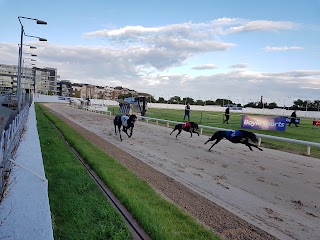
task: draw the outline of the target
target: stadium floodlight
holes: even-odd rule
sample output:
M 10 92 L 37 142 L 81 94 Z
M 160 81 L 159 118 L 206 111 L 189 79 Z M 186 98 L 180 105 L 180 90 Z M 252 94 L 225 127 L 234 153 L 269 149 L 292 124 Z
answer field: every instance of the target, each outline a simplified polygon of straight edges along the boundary
M 21 21 L 21 19 L 35 20 L 37 24 L 47 25 L 47 22 L 38 19 L 20 16 L 19 15 L 18 19 L 21 26 L 21 31 L 19 49 L 18 65 L 17 82 L 17 87 L 18 107 L 18 112 L 20 113 L 21 110 L 22 98 L 21 80 L 22 76 L 22 56 L 23 50 L 22 52 L 23 46 L 23 36 L 33 37 L 34 38 L 38 38 L 40 42 L 41 41 L 48 41 L 45 39 L 40 37 L 28 35 L 25 34 L 24 27 Z M 29 44 L 30 48 L 35 48 L 37 47 L 30 46 Z

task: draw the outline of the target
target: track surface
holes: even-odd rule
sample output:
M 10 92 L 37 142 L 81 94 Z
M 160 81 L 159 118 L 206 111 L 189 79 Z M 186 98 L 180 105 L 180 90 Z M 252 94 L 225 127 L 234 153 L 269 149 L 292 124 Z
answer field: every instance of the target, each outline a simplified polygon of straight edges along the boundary
M 176 141 L 174 134 L 170 136 L 171 129 L 137 121 L 132 138 L 123 137 L 124 141 L 120 143 L 119 136 L 114 135 L 113 117 L 102 115 L 55 104 L 45 104 L 50 108 L 64 117 L 76 129 L 94 143 L 116 158 L 164 195 L 188 211 L 202 222 L 227 239 L 319 239 L 320 233 L 319 223 L 320 219 L 320 160 L 288 153 L 266 149 L 262 152 L 257 150 L 252 152 L 243 145 L 233 144 L 227 141 L 222 141 L 209 152 L 206 150 L 212 145 L 202 145 L 209 138 L 205 136 L 195 136 L 191 138 L 189 134 L 183 131 Z

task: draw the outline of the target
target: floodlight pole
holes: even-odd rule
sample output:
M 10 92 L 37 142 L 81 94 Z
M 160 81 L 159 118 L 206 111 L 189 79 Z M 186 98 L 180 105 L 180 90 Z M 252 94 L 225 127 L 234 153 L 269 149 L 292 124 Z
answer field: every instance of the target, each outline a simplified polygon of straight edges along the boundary
M 18 65 L 17 78 L 17 88 L 18 106 L 18 110 L 19 114 L 21 112 L 22 96 L 21 82 L 22 72 L 22 62 L 23 44 L 23 37 L 24 35 L 30 37 L 38 38 L 40 42 L 41 41 L 47 41 L 46 39 L 34 36 L 27 35 L 25 34 L 23 25 L 20 19 L 22 18 L 36 21 L 38 25 L 39 24 L 47 24 L 46 22 L 38 19 L 25 17 L 19 16 L 18 19 L 21 26 L 20 42 L 19 49 Z

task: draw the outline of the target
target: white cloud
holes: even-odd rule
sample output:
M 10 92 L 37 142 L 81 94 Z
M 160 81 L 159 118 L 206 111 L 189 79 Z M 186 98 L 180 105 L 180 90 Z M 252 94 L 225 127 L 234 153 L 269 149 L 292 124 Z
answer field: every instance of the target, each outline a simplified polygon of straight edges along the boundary
M 238 33 L 243 32 L 262 31 L 273 31 L 288 30 L 292 30 L 297 29 L 299 25 L 293 22 L 287 21 L 272 21 L 262 20 L 259 20 L 255 21 L 249 21 L 245 24 L 229 28 L 226 33 Z
M 303 50 L 304 48 L 305 47 L 294 46 L 290 46 L 274 47 L 272 47 L 268 46 L 263 49 L 267 52 L 282 51 L 300 50 Z
M 250 66 L 246 63 L 241 63 L 239 64 L 235 64 L 228 66 L 231 68 L 247 68 Z
M 216 69 L 217 67 L 217 65 L 213 64 L 203 64 L 205 65 L 201 65 L 193 67 L 192 68 L 192 69 L 197 70 L 203 70 L 212 69 Z

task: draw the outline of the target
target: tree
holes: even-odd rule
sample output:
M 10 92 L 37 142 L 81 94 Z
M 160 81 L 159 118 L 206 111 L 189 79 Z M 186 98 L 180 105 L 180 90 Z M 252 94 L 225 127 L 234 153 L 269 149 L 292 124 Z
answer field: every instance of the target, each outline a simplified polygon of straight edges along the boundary
M 163 97 L 159 97 L 158 101 L 156 102 L 159 103 L 165 103 L 166 102 L 164 98 Z
M 156 103 L 157 101 L 157 99 L 156 101 L 154 97 L 150 95 L 151 96 L 145 98 L 149 101 L 147 102 Z
M 204 101 L 200 100 L 196 100 L 195 104 L 198 105 L 203 106 L 204 105 Z
M 220 98 L 216 99 L 216 101 L 215 101 L 217 105 L 223 106 L 224 105 L 229 104 L 233 104 L 233 102 L 231 100 L 227 99 L 218 99 Z
M 189 97 L 185 98 L 183 98 L 182 101 L 183 104 L 188 104 L 186 103 L 193 104 L 194 104 L 194 99 Z
M 293 102 L 294 104 L 293 108 L 294 107 L 295 108 L 300 108 L 304 106 L 304 101 L 300 99 L 297 100 Z
M 244 105 L 246 106 L 243 107 L 249 107 L 256 108 L 257 107 L 257 103 L 255 102 L 250 102 Z
M 118 97 L 118 99 L 123 99 L 132 97 L 136 97 L 132 94 L 130 93 L 126 94 L 120 94 Z
M 77 91 L 77 89 L 74 93 L 74 97 L 76 98 L 80 98 L 81 96 L 80 91 Z
M 320 105 L 320 100 L 315 100 L 314 103 L 314 107 L 315 109 L 313 110 L 318 111 L 319 111 Z
M 269 104 L 268 107 L 269 109 L 273 109 L 278 107 L 276 103 L 274 102 L 273 102 Z
M 215 101 L 211 100 L 206 100 L 205 104 L 208 105 L 217 105 Z
M 182 101 L 180 97 L 178 96 L 173 96 L 175 97 L 171 97 L 168 102 L 171 104 L 180 104 Z

